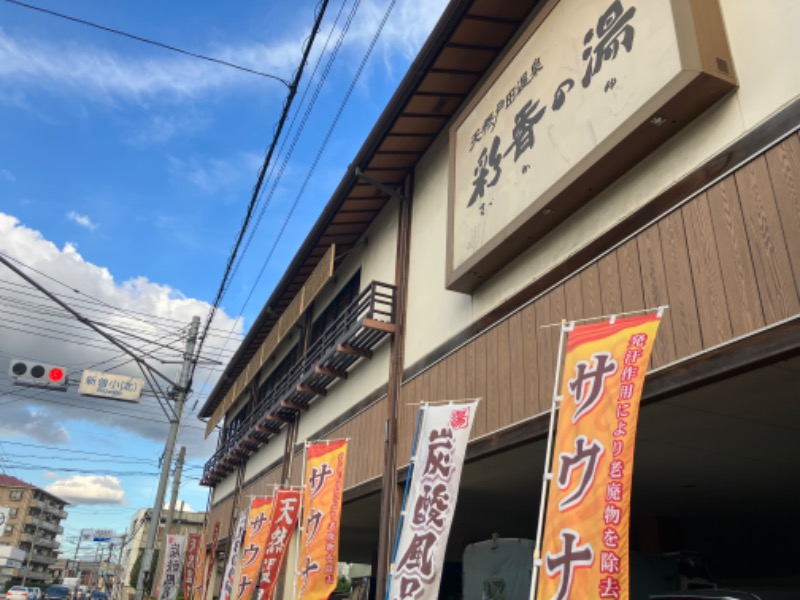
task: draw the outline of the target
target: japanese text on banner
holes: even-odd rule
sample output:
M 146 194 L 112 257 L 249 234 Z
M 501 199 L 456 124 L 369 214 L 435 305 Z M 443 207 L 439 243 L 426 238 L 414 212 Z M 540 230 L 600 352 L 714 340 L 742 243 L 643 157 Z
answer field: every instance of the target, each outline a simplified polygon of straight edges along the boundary
M 273 503 L 273 498 L 257 496 L 252 499 L 248 518 L 247 527 L 242 548 L 242 562 L 234 592 L 236 600 L 251 600 L 259 572 L 261 568 L 264 555 L 264 549 L 270 527 Z
M 199 534 L 189 534 L 188 539 L 184 562 L 183 587 L 183 597 L 188 600 L 192 597 L 193 585 L 195 579 L 201 535 Z
M 298 517 L 301 495 L 299 490 L 279 488 L 274 495 L 272 518 L 265 541 L 265 545 L 260 584 L 261 596 L 260 600 L 271 600 L 286 553 L 288 545 L 294 532 Z
M 347 439 L 308 445 L 306 449 L 306 468 L 304 484 L 303 520 L 301 524 L 300 559 L 297 584 L 298 600 L 305 598 L 313 599 L 326 598 L 336 588 L 338 555 L 339 529 L 347 450 Z
M 478 401 L 466 403 L 423 407 L 424 415 L 419 432 L 419 441 L 414 460 L 414 468 L 404 511 L 406 515 L 398 543 L 395 563 L 392 567 L 389 594 L 390 600 L 435 600 L 438 596 L 445 551 L 456 503 L 465 453 Z
M 180 588 L 180 580 L 186 537 L 181 535 L 168 535 L 165 554 L 160 582 L 159 600 L 175 600 Z
M 562 397 L 552 465 L 553 475 L 548 498 L 542 549 L 543 561 L 537 599 L 594 598 L 628 600 L 629 588 L 628 538 L 630 498 L 635 438 L 640 398 L 647 366 L 660 319 L 657 314 L 575 327 L 568 335 L 561 392 Z
M 242 510 L 239 517 L 235 531 L 222 582 L 222 586 L 220 600 L 230 600 L 233 589 L 233 584 L 237 561 L 239 560 L 242 540 L 247 522 L 248 510 Z

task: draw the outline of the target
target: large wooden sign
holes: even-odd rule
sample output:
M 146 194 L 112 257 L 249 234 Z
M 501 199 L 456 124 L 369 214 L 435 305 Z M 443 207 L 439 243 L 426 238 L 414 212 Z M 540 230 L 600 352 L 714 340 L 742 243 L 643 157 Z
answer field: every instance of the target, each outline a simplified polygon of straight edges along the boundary
M 718 0 L 550 0 L 483 86 L 451 126 L 447 288 L 468 293 L 555 227 L 730 90 L 737 86 Z

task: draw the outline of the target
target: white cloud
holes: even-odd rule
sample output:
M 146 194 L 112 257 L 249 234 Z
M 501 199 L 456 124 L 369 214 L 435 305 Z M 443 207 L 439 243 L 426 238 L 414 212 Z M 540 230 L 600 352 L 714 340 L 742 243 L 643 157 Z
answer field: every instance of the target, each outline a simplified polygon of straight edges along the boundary
M 191 512 L 197 512 L 189 503 L 183 500 L 178 499 L 175 506 L 175 511 L 176 515 L 182 508 L 184 513 Z M 163 509 L 168 511 L 170 503 L 168 499 L 164 504 Z M 183 505 L 181 504 L 183 501 Z
M 6 169 L 0 169 L 0 177 L 10 182 L 15 182 L 16 178 L 14 174 L 8 170 Z
M 124 504 L 128 504 L 119 478 L 111 476 L 87 475 L 74 475 L 53 482 L 45 487 L 46 491 L 74 505 Z
M 82 215 L 74 211 L 69 211 L 67 214 L 67 218 L 71 221 L 89 230 L 89 231 L 93 231 L 97 229 L 98 225 L 93 222 L 88 215 Z
M 62 251 L 36 231 L 21 225 L 16 218 L 0 212 L 0 253 L 69 285 L 65 287 L 25 267 L 20 268 L 85 316 L 114 328 L 109 331 L 139 350 L 144 359 L 172 381 L 177 381 L 185 338 L 185 330 L 193 316 L 199 316 L 203 325 L 210 308 L 208 303 L 185 296 L 170 286 L 152 282 L 142 276 L 118 283 L 107 269 L 85 261 L 73 244 L 66 244 Z M 87 327 L 79 323 L 8 269 L 0 264 L 0 322 L 3 326 L 0 342 L 0 372 L 5 372 L 10 358 L 34 359 L 66 367 L 71 381 L 76 381 L 83 369 L 88 368 L 141 377 L 141 373 L 131 359 Z M 70 422 L 83 421 L 110 435 L 116 428 L 163 445 L 169 425 L 164 414 L 153 396 L 144 396 L 138 405 L 78 395 L 74 385 L 65 393 L 12 386 L 6 377 L 0 377 L 0 433 L 8 435 L 28 434 L 44 443 L 67 443 L 69 437 L 65 428 Z M 186 445 L 189 458 L 207 458 L 214 450 L 215 435 L 204 441 L 203 426 L 189 410 L 196 402 L 202 406 L 203 397 L 216 383 L 219 372 L 202 363 L 194 374 L 194 391 L 187 404 L 179 444 Z M 212 335 L 203 354 L 226 362 L 242 338 L 243 323 L 219 310 L 212 324 Z M 234 331 L 229 338 L 215 334 Z M 159 378 L 163 391 L 170 386 Z M 212 348 L 222 347 L 219 355 Z

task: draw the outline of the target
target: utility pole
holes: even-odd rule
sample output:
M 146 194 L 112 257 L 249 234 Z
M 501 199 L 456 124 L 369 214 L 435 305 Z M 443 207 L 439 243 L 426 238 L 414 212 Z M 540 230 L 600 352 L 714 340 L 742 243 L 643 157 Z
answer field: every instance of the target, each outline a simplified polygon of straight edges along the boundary
M 75 551 L 73 561 L 74 563 L 72 571 L 69 572 L 74 576 L 78 569 L 79 568 L 78 555 L 81 543 L 83 536 L 83 529 L 81 529 L 78 538 L 78 542 Z
M 21 586 L 24 587 L 26 582 L 30 567 L 31 557 L 34 551 L 35 547 L 35 542 L 37 538 L 39 529 L 38 524 L 38 518 L 35 526 L 34 534 L 31 540 L 31 544 L 30 551 L 28 552 L 26 564 L 24 574 L 22 579 Z
M 161 540 L 161 548 L 165 550 L 168 537 L 172 523 L 179 490 L 186 450 L 185 446 L 181 446 L 176 463 L 175 473 L 173 479 L 173 484 L 170 502 L 165 525 L 164 534 Z M 161 552 L 159 556 L 158 565 L 154 573 L 158 577 L 165 559 L 166 552 Z
M 163 504 L 172 463 L 172 458 L 177 438 L 180 421 L 190 382 L 192 363 L 199 326 L 199 317 L 195 316 L 192 320 L 186 344 L 182 369 L 177 390 L 174 410 L 175 416 L 170 422 L 170 427 L 166 444 L 159 483 L 142 561 L 137 582 L 135 600 L 142 600 L 145 593 L 145 583 L 151 570 L 156 537 L 158 532 Z

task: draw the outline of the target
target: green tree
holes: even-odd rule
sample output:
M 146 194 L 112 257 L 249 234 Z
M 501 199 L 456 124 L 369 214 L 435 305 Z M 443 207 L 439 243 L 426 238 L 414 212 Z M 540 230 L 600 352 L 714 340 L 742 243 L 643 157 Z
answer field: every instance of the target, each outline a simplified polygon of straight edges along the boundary
M 139 574 L 143 558 L 144 550 L 141 550 L 131 570 L 129 581 L 129 586 L 134 588 L 137 586 Z M 151 569 L 144 583 L 145 591 L 148 591 L 152 589 L 154 570 L 158 564 L 159 552 L 157 548 L 154 552 L 151 565 Z
M 334 592 L 346 592 L 350 591 L 351 587 L 351 583 L 349 579 L 343 575 L 338 577 L 337 585 Z

